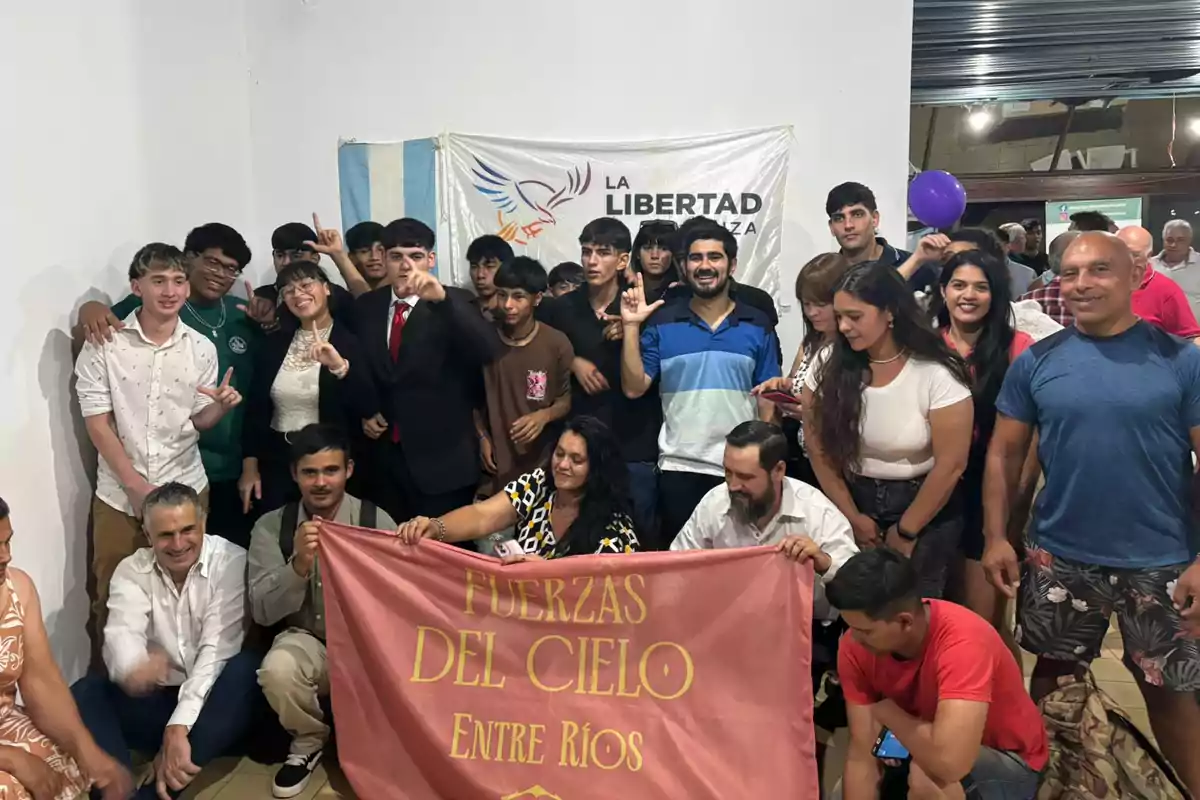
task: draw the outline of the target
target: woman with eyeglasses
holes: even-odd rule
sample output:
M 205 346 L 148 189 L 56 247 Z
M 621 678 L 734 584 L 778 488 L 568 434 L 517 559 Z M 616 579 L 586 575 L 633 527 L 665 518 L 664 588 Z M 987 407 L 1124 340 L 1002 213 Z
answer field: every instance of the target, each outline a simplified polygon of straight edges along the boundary
M 995 402 L 1011 362 L 1034 343 L 1032 337 L 1015 329 L 1010 307 L 1010 277 L 1005 263 L 979 250 L 967 250 L 951 256 L 941 269 L 940 293 L 932 310 L 946 344 L 965 360 L 972 376 L 975 426 L 967 467 L 960 484 L 963 495 L 964 528 L 961 542 L 964 558 L 959 583 L 963 603 L 989 622 L 1000 632 L 1019 663 L 1020 657 L 1008 623 L 1006 598 L 988 581 L 981 562 L 984 550 L 983 517 L 983 478 L 986 453 L 996 421 Z M 1028 509 L 1029 491 L 1037 473 L 1037 459 L 1028 459 L 1022 482 L 1022 512 L 1012 514 L 1012 537 L 1019 546 Z
M 940 598 L 959 549 L 963 520 L 957 487 L 968 461 L 974 419 L 970 375 L 964 360 L 947 346 L 918 305 L 909 286 L 890 263 L 876 261 L 851 267 L 836 288 L 833 303 L 839 331 L 828 348 L 820 352 L 807 378 L 803 396 L 805 439 L 822 490 L 851 522 L 859 548 L 888 546 L 913 560 L 921 597 Z
M 298 491 L 291 477 L 288 457 L 288 435 L 314 423 L 335 425 L 352 434 L 361 429 L 361 421 L 375 416 L 380 410 L 377 393 L 355 335 L 340 322 L 335 322 L 330 311 L 331 286 L 321 266 L 303 259 L 281 268 L 276 281 L 280 299 L 300 325 L 294 330 L 280 330 L 268 335 L 259 348 L 250 392 L 246 396 L 246 417 L 243 432 L 243 466 L 239 487 L 244 510 L 248 513 L 253 505 L 257 516 L 298 498 Z

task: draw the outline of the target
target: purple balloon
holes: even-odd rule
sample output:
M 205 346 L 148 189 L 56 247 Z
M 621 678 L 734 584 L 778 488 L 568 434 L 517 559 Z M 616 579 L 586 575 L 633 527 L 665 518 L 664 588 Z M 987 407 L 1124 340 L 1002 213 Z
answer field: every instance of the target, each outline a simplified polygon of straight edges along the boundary
M 915 217 L 926 226 L 937 228 L 949 228 L 959 221 L 966 208 L 967 198 L 965 190 L 957 178 L 947 172 L 939 170 L 929 170 L 919 173 L 910 184 L 908 194 L 909 207 Z

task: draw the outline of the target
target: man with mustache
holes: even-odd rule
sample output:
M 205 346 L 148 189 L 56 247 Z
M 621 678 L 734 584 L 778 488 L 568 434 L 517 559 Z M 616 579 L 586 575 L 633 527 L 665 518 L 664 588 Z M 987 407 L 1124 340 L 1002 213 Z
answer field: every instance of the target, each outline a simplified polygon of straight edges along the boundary
M 1056 689 L 1058 680 L 1098 657 L 1114 611 L 1124 643 L 1125 660 L 1145 700 L 1151 726 L 1163 753 L 1192 793 L 1200 792 L 1200 708 L 1193 694 L 1200 689 L 1200 565 L 1194 558 L 1189 501 L 1193 454 L 1200 451 L 1200 349 L 1136 317 L 1131 300 L 1143 277 L 1126 244 L 1110 233 L 1084 232 L 1066 249 L 1058 276 L 1075 325 L 1040 341 L 1011 363 L 996 403 L 997 419 L 987 458 L 984 493 L 986 549 L 982 561 L 992 583 L 1008 597 L 1017 597 L 1018 643 L 1038 657 L 1029 687 L 1035 702 Z M 1038 498 L 1028 555 L 1020 565 L 1006 531 L 1021 468 L 1036 431 L 1045 484 Z
M 713 224 L 693 226 L 682 235 L 680 246 L 684 276 L 692 290 L 690 298 L 647 303 L 641 275 L 623 295 L 621 307 L 622 338 L 621 387 L 628 398 L 642 397 L 659 377 L 664 421 L 659 440 L 659 499 L 663 541 L 675 538 L 704 495 L 723 481 L 724 432 L 750 419 L 775 420 L 775 404 L 753 397 L 749 392 L 762 382 L 781 375 L 777 339 L 768 317 L 761 311 L 729 297 L 729 281 L 737 262 L 737 241 L 727 228 Z
M 840 566 L 858 552 L 849 520 L 818 489 L 785 475 L 788 443 L 781 427 L 762 421 L 747 421 L 734 428 L 725 438 L 724 464 L 725 481 L 706 494 L 669 548 L 674 551 L 731 548 L 775 545 L 785 556 L 801 563 L 811 562 L 819 579 L 814 584 L 813 660 L 814 696 L 825 673 L 836 665 L 837 641 L 843 626 L 836 624 L 837 614 L 825 599 L 824 585 L 833 578 Z M 818 726 L 840 703 L 840 697 L 816 712 Z M 822 766 L 824 743 L 818 743 L 817 765 Z M 825 722 L 830 736 L 838 724 Z M 836 691 L 830 683 L 826 696 L 834 698 Z M 845 716 L 839 709 L 837 717 Z
M 108 622 L 104 630 L 104 661 L 108 675 L 94 673 L 71 687 L 83 721 L 101 748 L 130 769 L 133 751 L 155 752 L 153 780 L 135 793 L 135 800 L 178 797 L 207 763 L 223 755 L 242 740 L 255 715 L 259 695 L 255 675 L 260 659 L 252 651 L 241 651 L 245 632 L 246 550 L 222 538 L 205 535 L 205 518 L 199 495 L 183 483 L 167 483 L 146 495 L 142 530 L 149 544 L 122 561 L 112 578 Z
M 249 596 L 254 622 L 267 627 L 282 625 L 262 663 L 257 677 L 265 696 L 292 739 L 289 755 L 274 779 L 273 796 L 286 799 L 302 793 L 319 761 L 330 732 L 318 699 L 329 695 L 329 682 L 325 643 L 325 613 L 322 582 L 317 556 L 321 520 L 394 531 L 397 523 L 375 505 L 347 494 L 345 486 L 355 467 L 345 435 L 335 427 L 313 424 L 291 436 L 291 469 L 302 499 L 263 515 L 254 526 L 249 555 Z

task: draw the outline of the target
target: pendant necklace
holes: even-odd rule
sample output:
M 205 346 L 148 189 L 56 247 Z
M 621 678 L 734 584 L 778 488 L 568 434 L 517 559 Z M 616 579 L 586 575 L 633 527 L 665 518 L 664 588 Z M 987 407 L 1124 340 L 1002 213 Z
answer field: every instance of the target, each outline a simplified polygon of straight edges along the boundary
M 185 307 L 194 318 L 200 322 L 203 327 L 208 327 L 214 340 L 219 338 L 218 329 L 222 329 L 226 322 L 226 308 L 223 301 L 219 303 L 221 312 L 219 322 L 213 323 L 203 318 L 196 310 L 189 301 L 185 301 Z

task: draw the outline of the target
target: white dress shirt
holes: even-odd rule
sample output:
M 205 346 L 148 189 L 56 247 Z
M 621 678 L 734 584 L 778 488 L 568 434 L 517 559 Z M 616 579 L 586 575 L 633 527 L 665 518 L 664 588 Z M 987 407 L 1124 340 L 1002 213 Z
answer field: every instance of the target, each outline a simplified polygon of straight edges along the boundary
M 405 321 L 420 299 L 417 295 L 410 295 L 403 298 L 398 298 L 393 291 L 390 302 L 389 311 L 388 325 L 386 329 L 386 337 L 388 345 L 390 348 L 392 327 L 395 315 L 399 311 L 405 314 Z M 408 307 L 406 309 L 397 307 L 402 304 Z
M 241 650 L 248 620 L 246 595 L 247 550 L 220 537 L 205 534 L 199 558 L 179 591 L 170 576 L 158 566 L 153 549 L 146 546 L 120 563 L 111 580 L 103 647 L 104 659 L 112 680 L 120 683 L 147 658 L 150 645 L 163 649 L 170 661 L 170 671 L 166 686 L 180 686 L 176 707 L 168 725 L 193 726 L 212 687 L 228 660 Z
M 823 587 L 849 558 L 858 553 L 850 523 L 831 501 L 817 489 L 799 480 L 784 477 L 780 510 L 761 530 L 752 524 L 739 521 L 731 512 L 728 485 L 723 483 L 707 493 L 671 545 L 671 551 L 735 548 L 777 544 L 788 536 L 805 536 L 814 541 L 831 560 L 831 566 L 814 587 L 814 617 L 819 620 L 835 619 L 836 614 L 825 598 Z
M 154 486 L 174 481 L 184 483 L 199 492 L 209 486 L 198 446 L 198 435 L 191 418 L 212 403 L 211 398 L 197 391 L 197 387 L 215 387 L 218 369 L 217 350 L 210 339 L 179 321 L 167 342 L 157 346 L 144 335 L 136 310 L 124 319 L 125 328 L 112 331 L 113 340 L 97 346 L 86 342 L 76 362 L 77 392 L 83 417 L 112 413 L 118 435 L 136 471 Z M 110 506 L 132 516 L 134 511 L 113 469 L 100 458 L 96 496 Z

